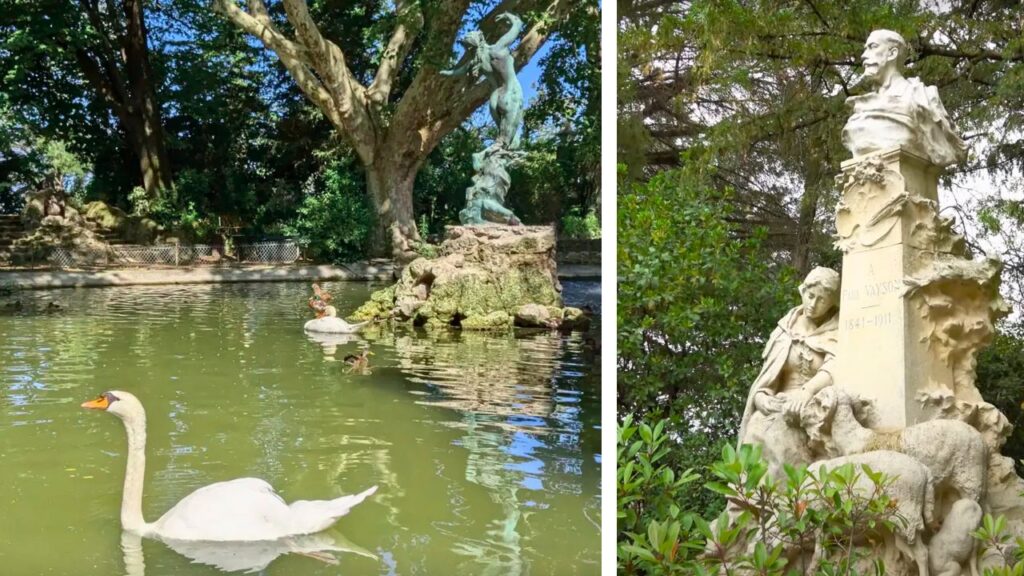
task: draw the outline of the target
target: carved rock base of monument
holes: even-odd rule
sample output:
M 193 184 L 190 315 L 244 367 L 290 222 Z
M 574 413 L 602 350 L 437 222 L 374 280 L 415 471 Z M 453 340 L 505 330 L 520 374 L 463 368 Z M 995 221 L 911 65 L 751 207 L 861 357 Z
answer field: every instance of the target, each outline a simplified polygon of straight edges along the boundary
M 844 251 L 837 382 L 848 389 L 876 401 L 879 426 L 901 428 L 927 419 L 925 396 L 947 390 L 958 400 L 977 402 L 982 400 L 973 384 L 976 353 L 991 340 L 995 321 L 1006 309 L 998 294 L 999 264 L 993 260 L 971 261 L 961 238 L 952 231 L 950 222 L 938 216 L 937 192 L 938 170 L 925 160 L 898 148 L 843 164 L 843 197 L 837 211 L 837 247 Z
M 836 385 L 874 401 L 875 417 L 871 424 L 874 428 L 899 429 L 938 418 L 965 421 L 980 432 L 988 449 L 986 512 L 1007 515 L 1009 530 L 1024 537 L 1024 481 L 1015 474 L 1012 461 L 998 453 L 1012 429 L 1007 419 L 997 408 L 983 399 L 975 384 L 977 353 L 992 340 L 996 321 L 1010 310 L 999 294 L 1001 263 L 993 258 L 973 259 L 949 221 L 939 216 L 937 198 L 938 169 L 927 161 L 899 148 L 843 163 L 842 198 L 837 210 L 837 247 L 844 251 L 837 360 Z M 949 510 L 949 500 L 935 511 L 940 522 Z
M 562 307 L 561 286 L 557 278 L 555 260 L 555 230 L 549 226 L 485 226 L 449 226 L 436 258 L 418 258 L 405 268 L 396 284 L 377 292 L 352 315 L 355 320 L 388 317 L 426 327 L 455 327 L 474 330 L 505 330 L 517 325 L 552 328 L 585 329 L 589 321 L 578 309 Z

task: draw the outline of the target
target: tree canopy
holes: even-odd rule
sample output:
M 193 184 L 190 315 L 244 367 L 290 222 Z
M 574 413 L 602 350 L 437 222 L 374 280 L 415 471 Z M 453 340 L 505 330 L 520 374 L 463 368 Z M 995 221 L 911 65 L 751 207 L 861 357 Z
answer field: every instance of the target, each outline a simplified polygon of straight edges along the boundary
M 94 2 L 0 0 L 0 207 L 16 211 L 21 193 L 57 168 L 44 152 L 52 141 L 82 166 L 82 182 L 75 192 L 82 200 L 101 199 L 203 237 L 226 215 L 244 222 L 251 237 L 292 233 L 320 246 L 313 250 L 320 259 L 352 259 L 383 251 L 381 231 L 389 227 L 400 200 L 404 237 L 416 239 L 457 221 L 471 173 L 470 154 L 482 148 L 490 133 L 471 117 L 485 90 L 472 79 L 450 80 L 436 74 L 457 55 L 456 39 L 479 25 L 490 36 L 500 29 L 494 17 L 504 11 L 518 12 L 529 26 L 519 45 L 521 65 L 532 59 L 540 74 L 533 103 L 529 102 L 524 144 L 535 154 L 512 176 L 515 182 L 544 182 L 542 189 L 519 187 L 511 194 L 545 198 L 521 213 L 527 223 L 545 223 L 594 209 L 596 202 L 598 90 L 596 2 L 496 2 L 488 0 L 423 0 L 412 2 L 217 2 L 215 7 L 195 0 Z M 341 111 L 351 95 L 365 105 L 342 123 Z M 239 21 L 275 32 L 257 37 Z M 349 93 L 331 84 L 331 78 L 345 80 Z M 330 107 L 319 97 L 332 90 Z

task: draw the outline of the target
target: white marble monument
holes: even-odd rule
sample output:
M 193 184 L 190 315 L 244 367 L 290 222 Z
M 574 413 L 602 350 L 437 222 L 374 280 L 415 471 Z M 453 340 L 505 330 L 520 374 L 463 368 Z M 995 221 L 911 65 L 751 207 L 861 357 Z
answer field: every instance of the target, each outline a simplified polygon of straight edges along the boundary
M 761 444 L 774 474 L 786 463 L 797 465 L 827 458 L 843 459 L 895 450 L 928 470 L 925 515 L 931 519 L 917 533 L 904 535 L 913 548 L 900 548 L 901 563 L 887 566 L 887 575 L 927 575 L 929 567 L 941 574 L 967 573 L 973 554 L 972 532 L 978 525 L 982 512 L 1006 516 L 1011 533 L 1024 537 L 1024 481 L 1015 475 L 1012 461 L 999 453 L 1012 428 L 1004 415 L 982 397 L 975 385 L 977 354 L 992 340 L 996 321 L 1010 311 L 999 294 L 1001 263 L 994 257 L 973 258 L 949 221 L 939 216 L 938 181 L 943 168 L 966 159 L 966 150 L 934 88 L 903 76 L 901 67 L 909 52 L 905 40 L 893 31 L 879 30 L 869 34 L 862 55 L 866 78 L 875 90 L 847 99 L 854 110 L 843 131 L 843 142 L 854 157 L 843 163 L 837 180 L 842 194 L 836 213 L 837 247 L 843 254 L 841 279 L 815 270 L 800 289 L 805 303 L 781 320 L 766 349 L 764 369 L 751 389 L 739 441 Z M 891 457 L 875 458 L 889 475 L 911 471 Z M 839 283 L 838 309 L 817 309 L 808 286 L 823 285 L 821 307 L 833 306 Z

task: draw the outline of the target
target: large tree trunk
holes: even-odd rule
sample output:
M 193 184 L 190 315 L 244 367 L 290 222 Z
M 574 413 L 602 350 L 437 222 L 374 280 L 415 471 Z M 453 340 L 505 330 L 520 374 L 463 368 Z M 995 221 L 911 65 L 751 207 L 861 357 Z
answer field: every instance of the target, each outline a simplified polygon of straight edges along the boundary
M 148 198 L 155 199 L 161 194 L 161 190 L 169 190 L 173 183 L 170 170 L 170 164 L 167 157 L 159 121 L 141 114 L 137 114 L 121 120 L 125 130 L 127 139 L 133 153 L 138 161 L 143 187 Z
M 376 256 L 386 257 L 390 256 L 401 261 L 410 261 L 416 257 L 415 246 L 420 241 L 413 208 L 413 189 L 419 162 L 414 166 L 403 166 L 394 160 L 395 156 L 382 156 L 377 162 L 366 167 L 367 190 L 374 207 L 377 220 L 375 230 L 371 237 L 371 253 Z
M 160 107 L 155 95 L 155 80 L 148 59 L 147 36 L 141 0 L 123 0 L 120 14 L 116 12 L 113 4 L 98 5 L 87 1 L 80 4 L 92 26 L 103 39 L 98 43 L 75 46 L 74 51 L 85 77 L 114 113 L 126 137 L 128 146 L 138 160 L 142 185 L 150 199 L 155 199 L 162 189 L 170 189 L 172 185 L 171 167 L 165 147 Z
M 134 137 L 144 188 L 148 197 L 155 199 L 159 194 L 161 189 L 170 189 L 172 185 L 170 165 L 164 144 L 160 108 L 155 96 L 153 74 L 148 59 L 147 34 L 140 0 L 124 0 L 124 13 L 127 26 L 123 44 L 125 56 L 125 61 L 131 96 L 130 112 L 140 120 L 141 130 Z

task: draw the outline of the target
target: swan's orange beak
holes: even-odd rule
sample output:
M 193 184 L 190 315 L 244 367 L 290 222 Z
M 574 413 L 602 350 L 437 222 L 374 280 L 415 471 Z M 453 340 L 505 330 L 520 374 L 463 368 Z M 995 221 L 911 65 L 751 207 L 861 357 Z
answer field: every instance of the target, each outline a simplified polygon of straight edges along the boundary
M 93 409 L 106 410 L 109 405 L 109 399 L 104 395 L 102 395 L 93 400 L 87 401 L 81 404 L 82 408 Z

